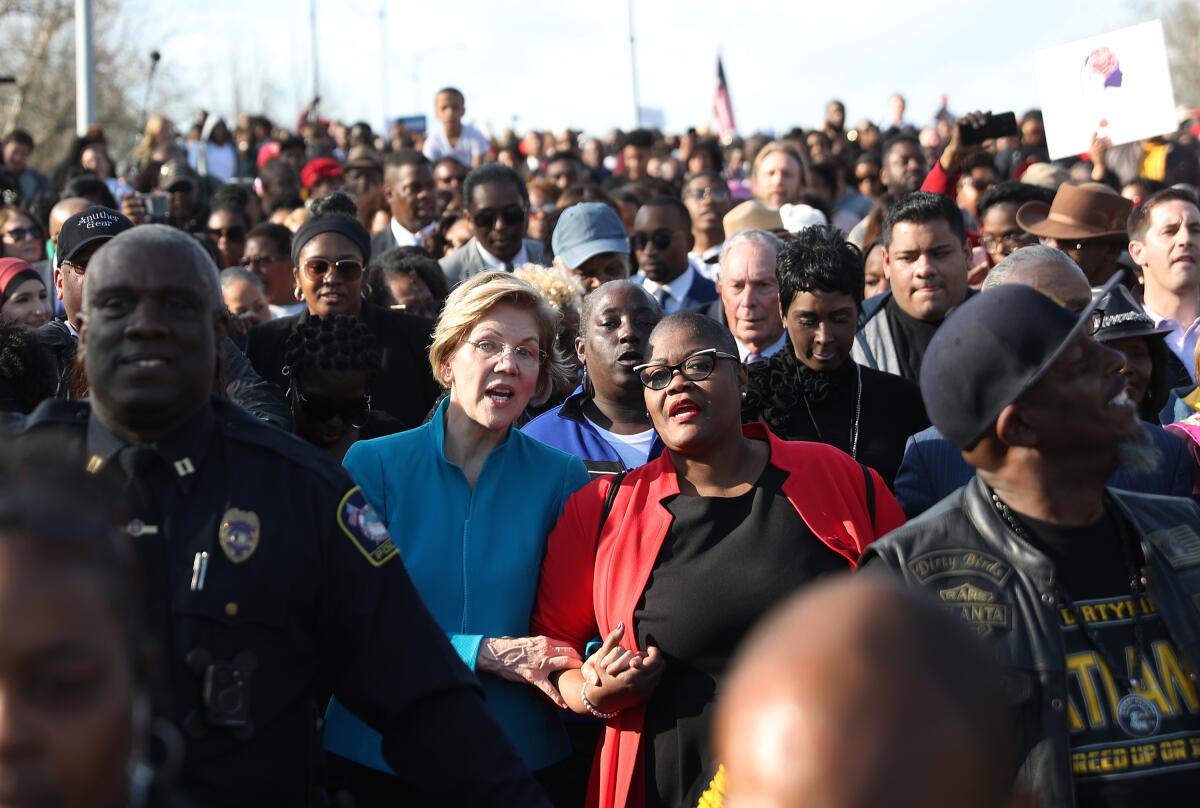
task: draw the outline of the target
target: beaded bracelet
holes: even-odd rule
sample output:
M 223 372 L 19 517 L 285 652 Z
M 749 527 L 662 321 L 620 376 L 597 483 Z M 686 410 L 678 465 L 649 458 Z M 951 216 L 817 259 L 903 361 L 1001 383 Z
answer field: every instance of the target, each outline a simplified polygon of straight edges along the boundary
M 610 720 L 618 715 L 619 711 L 605 712 L 601 711 L 594 706 L 586 696 L 587 680 L 582 683 L 580 694 L 581 700 L 586 709 L 594 716 L 603 720 Z

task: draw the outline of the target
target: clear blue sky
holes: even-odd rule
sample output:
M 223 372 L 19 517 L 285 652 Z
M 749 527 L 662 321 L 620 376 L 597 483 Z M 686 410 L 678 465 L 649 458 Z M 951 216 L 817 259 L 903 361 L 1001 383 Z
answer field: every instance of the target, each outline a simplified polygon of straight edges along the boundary
M 1092 0 L 1082 15 L 1079 4 L 1028 0 L 970 4 L 955 0 L 865 0 L 820 4 L 762 0 L 635 0 L 634 23 L 641 104 L 662 109 L 671 131 L 710 122 L 717 51 L 722 52 L 739 128 L 743 132 L 818 123 L 829 97 L 843 98 L 851 120 L 883 117 L 888 96 L 898 90 L 908 97 L 910 119 L 926 120 L 946 93 L 952 109 L 1022 110 L 1038 104 L 1031 59 L 1034 50 L 1144 20 L 1128 0 Z M 324 114 L 378 123 L 385 116 L 430 112 L 433 92 L 442 85 L 455 84 L 466 93 L 468 122 L 500 129 L 516 123 L 518 129 L 571 126 L 595 133 L 633 125 L 628 13 L 621 0 L 441 0 L 432 3 L 386 1 L 386 27 L 380 31 L 380 0 L 317 0 L 319 74 Z M 311 92 L 312 51 L 307 0 L 126 0 L 122 18 L 163 53 L 162 72 L 184 90 L 185 102 L 167 107 L 179 119 L 201 106 L 232 116 L 239 95 L 243 111 L 266 108 L 277 120 L 290 122 Z

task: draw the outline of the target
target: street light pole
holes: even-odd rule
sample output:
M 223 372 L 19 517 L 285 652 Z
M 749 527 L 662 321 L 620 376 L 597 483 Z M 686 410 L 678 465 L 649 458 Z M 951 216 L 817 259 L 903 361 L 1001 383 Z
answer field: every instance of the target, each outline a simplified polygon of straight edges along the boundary
M 93 20 L 91 0 L 75 0 L 76 80 L 76 131 L 79 136 L 85 135 L 89 126 L 95 122 L 95 102 L 93 40 Z
M 641 127 L 641 108 L 638 87 L 638 73 L 636 55 L 636 47 L 634 29 L 634 0 L 628 0 L 628 16 L 630 55 L 631 65 L 632 94 L 635 111 L 635 127 Z
M 319 65 L 317 45 L 318 41 L 317 28 L 317 13 L 316 0 L 310 0 L 310 35 L 311 39 L 310 48 L 312 64 L 312 97 L 314 101 L 320 97 L 319 84 Z

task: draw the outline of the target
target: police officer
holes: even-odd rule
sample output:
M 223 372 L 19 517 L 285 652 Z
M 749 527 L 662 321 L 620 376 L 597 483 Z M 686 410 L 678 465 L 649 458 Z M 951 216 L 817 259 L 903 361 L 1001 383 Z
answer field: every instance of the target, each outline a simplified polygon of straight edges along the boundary
M 868 569 L 880 567 L 925 590 L 979 634 L 1006 668 L 1007 692 L 1018 722 L 1020 777 L 1043 805 L 1175 805 L 1200 790 L 1200 608 L 1200 508 L 1191 500 L 1105 488 L 1119 462 L 1136 471 L 1155 467 L 1158 451 L 1138 422 L 1121 373 L 1123 355 L 1090 338 L 1095 302 L 1077 316 L 1028 286 L 1008 283 L 970 299 L 946 321 L 931 341 L 919 378 L 931 421 L 977 471 L 965 487 L 868 548 L 861 563 Z
M 81 316 L 84 281 L 91 257 L 109 240 L 134 226 L 129 219 L 113 210 L 99 206 L 90 206 L 66 219 L 59 233 L 56 248 L 55 282 L 66 316 L 49 322 L 38 330 L 39 339 L 54 360 L 58 379 L 56 397 L 65 399 L 83 397 L 87 379 L 73 378 L 79 323 Z M 222 336 L 218 346 L 223 358 L 226 395 L 257 417 L 286 430 L 291 428 L 290 412 L 278 388 L 259 377 L 240 348 L 227 336 Z
M 413 804 L 466 805 L 543 805 L 544 797 L 485 708 L 476 682 L 458 660 L 416 593 L 385 527 L 347 474 L 317 451 L 214 396 L 221 304 L 217 267 L 191 237 L 165 226 L 144 225 L 119 234 L 99 250 L 88 265 L 79 339 L 91 388 L 91 402 L 46 401 L 28 418 L 23 434 L 64 427 L 85 450 L 88 471 L 111 475 L 124 486 L 130 502 L 129 534 L 134 535 L 145 574 L 144 594 L 149 625 L 163 650 L 170 700 L 158 707 L 188 738 L 181 784 L 200 805 L 311 805 L 320 768 L 317 717 L 331 693 L 383 734 L 383 757 L 412 788 Z

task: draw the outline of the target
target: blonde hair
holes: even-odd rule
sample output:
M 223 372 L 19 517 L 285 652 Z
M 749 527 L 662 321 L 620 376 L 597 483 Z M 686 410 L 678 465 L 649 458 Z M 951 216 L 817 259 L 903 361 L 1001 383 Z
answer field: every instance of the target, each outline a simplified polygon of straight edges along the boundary
M 803 181 L 806 173 L 806 162 L 801 153 L 795 146 L 788 142 L 780 140 L 775 140 L 764 145 L 757 153 L 753 162 L 751 172 L 751 178 L 755 179 L 760 166 L 767 156 L 777 153 L 783 153 L 793 158 L 797 163 L 800 175 Z
M 530 283 L 504 271 L 489 271 L 474 276 L 455 288 L 448 297 L 436 323 L 429 352 L 430 363 L 434 376 L 443 386 L 441 369 L 462 345 L 479 322 L 497 305 L 506 304 L 533 313 L 538 324 L 539 346 L 546 358 L 540 364 L 538 377 L 531 403 L 540 404 L 547 400 L 552 391 L 566 382 L 569 374 L 554 350 L 558 324 L 561 316 Z
M 577 281 L 558 268 L 550 268 L 531 263 L 527 263 L 514 269 L 513 275 L 534 287 L 548 304 L 561 314 L 565 314 L 568 308 L 573 308 L 578 311 L 582 302 L 583 288 Z
M 294 235 L 304 223 L 308 221 L 312 216 L 311 210 L 305 207 L 300 207 L 292 210 L 286 217 L 283 222 L 284 226 L 288 228 Z
M 135 149 L 134 154 L 136 162 L 142 163 L 149 159 L 157 146 L 162 145 L 157 142 L 163 131 L 172 125 L 168 119 L 161 115 L 154 115 L 147 120 L 142 139 Z

